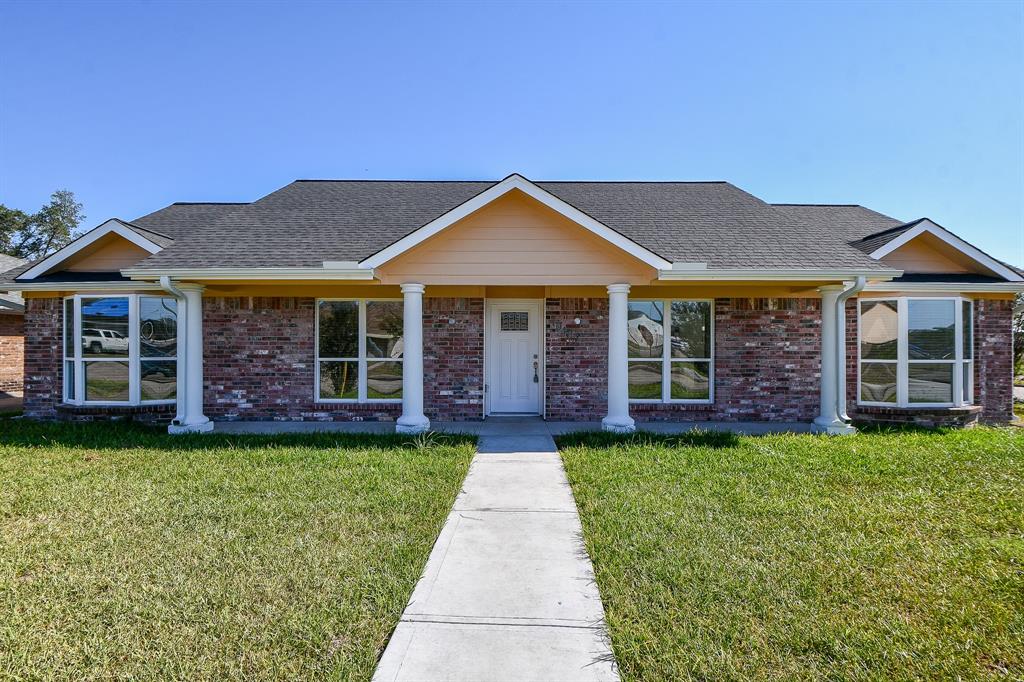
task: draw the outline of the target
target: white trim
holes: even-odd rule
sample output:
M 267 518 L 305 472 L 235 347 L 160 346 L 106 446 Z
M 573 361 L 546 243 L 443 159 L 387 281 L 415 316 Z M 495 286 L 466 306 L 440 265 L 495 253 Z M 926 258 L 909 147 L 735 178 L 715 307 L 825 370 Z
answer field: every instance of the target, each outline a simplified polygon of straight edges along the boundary
M 402 404 L 403 398 L 377 398 L 371 399 L 366 397 L 367 361 L 365 340 L 366 336 L 366 303 L 371 302 L 393 302 L 404 303 L 404 298 L 382 297 L 355 298 L 350 297 L 324 297 L 315 299 L 314 350 L 314 402 L 320 404 Z M 325 302 L 353 302 L 357 304 L 357 356 L 344 358 L 323 358 L 328 362 L 354 362 L 357 366 L 357 398 L 320 398 L 320 365 L 321 361 L 319 345 L 319 316 L 320 304 Z M 373 358 L 377 360 L 402 363 L 404 373 L 405 354 L 400 358 Z M 403 338 L 405 332 L 403 327 Z
M 734 281 L 808 281 L 831 280 L 853 280 L 860 276 L 879 281 L 888 281 L 903 274 L 903 270 L 893 269 L 850 269 L 846 270 L 807 268 L 798 268 L 794 269 L 709 269 L 705 270 L 683 269 L 671 269 L 659 270 L 658 280 L 669 281 L 689 280 L 698 281 L 729 280 Z
M 924 293 L 928 292 L 958 294 L 975 293 L 1024 293 L 1024 283 L 1011 282 L 993 283 L 957 283 L 899 282 L 871 283 L 865 287 L 865 292 L 905 292 Z
M 929 233 L 960 252 L 1007 280 L 1013 282 L 1023 282 L 1024 278 L 1009 268 L 929 219 L 923 219 L 920 223 L 869 254 L 872 258 L 880 259 L 925 233 Z
M 622 235 L 518 174 L 513 174 L 491 187 L 360 262 L 360 267 L 373 269 L 380 266 L 442 231 L 451 225 L 513 190 L 519 190 L 622 250 L 656 269 L 668 269 L 672 266 L 671 262 Z
M 661 303 L 663 307 L 663 349 L 661 358 L 634 358 L 629 356 L 627 347 L 627 382 L 628 382 L 628 364 L 635 362 L 660 362 L 662 366 L 662 398 L 629 398 L 629 404 L 670 404 L 693 405 L 709 405 L 714 403 L 715 395 L 715 302 L 713 298 L 683 298 L 675 297 L 670 299 L 652 298 L 642 298 L 630 299 L 627 304 L 647 301 Z M 671 354 L 671 306 L 672 302 L 686 302 L 707 303 L 709 307 L 709 333 L 710 345 L 708 357 L 696 358 L 674 358 Z M 705 399 L 671 399 L 671 363 L 708 362 L 709 366 L 709 396 Z
M 965 365 L 969 365 L 973 375 L 976 340 L 973 327 L 974 303 L 970 298 L 963 296 L 928 297 L 922 296 L 878 295 L 858 298 L 856 316 L 857 331 L 856 404 L 860 406 L 883 407 L 909 410 L 939 408 L 948 409 L 974 405 L 973 377 L 971 375 L 965 392 L 962 380 L 962 373 Z M 952 301 L 954 305 L 954 359 L 914 360 L 909 359 L 909 303 L 914 300 L 935 301 Z M 862 303 L 875 301 L 895 301 L 897 305 L 897 359 L 862 359 L 861 327 Z M 941 364 L 952 366 L 951 402 L 911 402 L 909 398 L 909 366 L 922 364 Z M 864 401 L 861 397 L 861 370 L 864 363 L 896 365 L 896 402 Z M 972 355 L 970 359 L 964 358 L 962 338 L 962 307 L 965 302 L 971 305 L 972 336 L 971 341 Z M 969 399 L 963 400 L 966 391 Z
M 375 277 L 372 269 L 360 268 L 349 269 L 343 268 L 309 267 L 212 267 L 210 268 L 186 268 L 154 269 L 127 268 L 120 271 L 123 275 L 132 279 L 147 280 L 159 279 L 162 275 L 173 278 L 195 278 L 207 280 L 271 279 L 334 280 L 371 280 Z
M 119 219 L 113 218 L 94 228 L 44 259 L 17 277 L 21 279 L 33 279 L 52 270 L 75 254 L 111 233 L 117 234 L 130 242 L 152 254 L 162 250 L 161 246 L 144 237 Z
M 181 305 L 174 297 L 156 294 L 112 293 L 78 293 L 62 298 L 61 325 L 63 352 L 61 357 L 62 367 L 62 404 L 86 407 L 103 406 L 130 407 L 172 404 L 176 403 L 177 399 L 143 400 L 141 396 L 141 367 L 143 361 L 175 362 L 175 390 L 178 395 L 182 389 L 182 364 L 180 360 L 183 340 L 181 334 Z M 127 356 L 105 357 L 85 357 L 82 352 L 82 322 L 81 307 L 82 299 L 115 298 L 128 299 L 128 333 L 129 351 Z M 176 301 L 177 336 L 174 356 L 141 357 L 141 336 L 140 301 L 141 297 L 152 298 L 167 298 Z M 128 401 L 90 401 L 85 399 L 86 378 L 85 365 L 94 362 L 119 362 L 128 364 L 128 377 L 129 397 Z M 68 300 L 73 300 L 73 335 L 74 353 L 68 357 L 65 326 L 66 304 Z M 74 390 L 75 399 L 69 399 L 67 392 L 66 369 L 63 365 L 70 361 L 74 366 L 75 381 Z
M 531 313 L 536 312 L 536 338 L 538 349 L 538 381 L 537 414 L 543 418 L 546 413 L 546 299 L 542 298 L 511 299 L 499 298 L 492 298 L 484 300 L 484 351 L 483 355 L 484 367 L 484 417 L 505 414 L 500 412 L 496 413 L 491 409 L 490 383 L 490 361 L 494 359 L 494 355 L 491 351 L 491 345 L 495 336 L 492 323 L 492 311 L 506 307 L 510 309 L 529 307 Z M 531 318 L 531 324 L 535 323 Z
M 89 292 L 95 292 L 99 293 L 112 292 L 160 291 L 159 284 L 133 281 L 113 281 L 111 282 L 61 282 L 39 283 L 19 283 L 2 285 L 2 290 L 19 291 L 70 291 L 82 293 Z

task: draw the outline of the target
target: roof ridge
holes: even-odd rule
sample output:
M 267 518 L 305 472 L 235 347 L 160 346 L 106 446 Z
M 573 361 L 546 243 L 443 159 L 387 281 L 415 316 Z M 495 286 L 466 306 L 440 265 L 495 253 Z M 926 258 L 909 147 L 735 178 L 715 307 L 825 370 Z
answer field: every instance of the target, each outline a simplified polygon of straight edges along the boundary
M 566 184 L 570 183 L 577 184 L 733 184 L 726 180 L 529 180 L 535 184 Z M 370 183 L 382 183 L 389 182 L 412 183 L 497 183 L 501 180 L 481 179 L 472 180 L 468 179 L 436 180 L 428 179 L 369 179 L 301 178 L 292 181 L 295 183 L 301 182 Z M 180 203 L 191 203 L 189 202 L 176 202 Z
M 847 207 L 868 208 L 860 204 L 832 203 L 803 203 L 797 202 L 793 203 L 789 202 L 783 202 L 781 203 L 770 203 L 771 206 L 802 206 L 825 207 Z
M 172 205 L 247 205 L 253 202 L 220 202 L 206 201 L 202 202 L 186 201 L 178 201 L 171 204 Z

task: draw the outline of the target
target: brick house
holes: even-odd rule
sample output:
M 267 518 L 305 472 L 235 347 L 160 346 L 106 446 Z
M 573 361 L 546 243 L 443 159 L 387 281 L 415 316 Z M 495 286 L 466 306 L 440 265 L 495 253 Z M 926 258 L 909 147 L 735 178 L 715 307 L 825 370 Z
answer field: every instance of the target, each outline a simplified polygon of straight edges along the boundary
M 24 326 L 24 302 L 20 294 L 0 294 L 0 397 L 21 391 L 23 384 Z M 0 271 L 7 271 L 22 265 L 26 261 L 4 254 L 0 254 Z
M 1024 290 L 1023 275 L 926 218 L 906 223 L 857 205 L 770 205 L 725 182 L 536 182 L 515 174 L 499 182 L 366 181 L 297 181 L 249 204 L 176 203 L 130 222 L 112 218 L 50 257 L 0 274 L 0 286 L 25 295 L 25 412 L 35 419 L 86 419 L 122 416 L 169 423 L 170 431 L 207 431 L 223 420 L 387 420 L 403 432 L 421 432 L 433 421 L 477 420 L 500 414 L 536 414 L 555 421 L 601 421 L 606 429 L 625 432 L 651 420 L 812 422 L 820 432 L 850 433 L 852 421 L 900 421 L 960 425 L 1011 420 L 1011 319 L 1014 293 Z

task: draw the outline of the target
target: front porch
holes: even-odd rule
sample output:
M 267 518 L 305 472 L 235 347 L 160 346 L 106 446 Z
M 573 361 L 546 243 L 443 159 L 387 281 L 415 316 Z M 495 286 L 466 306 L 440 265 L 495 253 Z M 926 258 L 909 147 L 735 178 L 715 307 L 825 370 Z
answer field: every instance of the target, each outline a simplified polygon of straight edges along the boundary
M 435 421 L 430 425 L 431 431 L 448 434 L 467 434 L 479 436 L 532 436 L 546 435 L 555 436 L 588 431 L 602 431 L 601 421 L 547 421 L 539 417 L 490 417 L 476 422 Z M 218 434 L 292 434 L 336 432 L 341 433 L 393 433 L 396 425 L 386 422 L 310 422 L 233 421 L 216 423 L 215 429 Z M 641 429 L 648 432 L 667 435 L 674 435 L 696 430 L 732 432 L 743 435 L 762 435 L 774 433 L 806 433 L 812 431 L 812 425 L 805 422 L 713 422 L 652 422 L 642 424 Z

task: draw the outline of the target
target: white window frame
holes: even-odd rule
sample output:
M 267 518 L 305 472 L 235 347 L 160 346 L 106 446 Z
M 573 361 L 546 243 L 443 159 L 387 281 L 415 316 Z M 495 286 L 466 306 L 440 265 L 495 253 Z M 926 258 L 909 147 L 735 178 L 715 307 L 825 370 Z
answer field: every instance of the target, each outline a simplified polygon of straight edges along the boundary
M 391 302 L 404 303 L 404 298 L 318 298 L 315 302 L 315 324 L 314 335 L 315 359 L 313 395 L 315 403 L 336 404 L 402 404 L 403 398 L 367 398 L 367 391 L 366 313 L 367 302 Z M 353 302 L 358 304 L 358 316 L 357 343 L 358 357 L 338 358 L 330 357 L 321 358 L 319 346 L 319 313 L 321 302 Z M 320 398 L 320 373 L 321 361 L 357 362 L 358 377 L 357 398 Z M 402 358 L 384 359 L 389 362 L 401 362 L 404 374 L 404 351 Z M 380 357 L 373 360 L 382 360 Z
M 858 405 L 904 409 L 919 409 L 960 407 L 974 404 L 974 365 L 977 345 L 974 324 L 974 299 L 962 295 L 952 296 L 928 296 L 880 295 L 858 298 L 856 318 L 857 330 L 857 375 L 856 396 Z M 950 360 L 909 360 L 909 303 L 914 300 L 949 301 L 954 302 L 954 358 Z M 862 359 L 861 328 L 862 303 L 875 301 L 894 301 L 897 305 L 897 360 Z M 909 402 L 909 367 L 913 364 L 949 364 L 953 366 L 951 391 L 953 396 L 952 402 Z M 861 399 L 861 375 L 863 363 L 896 364 L 897 394 L 895 402 L 866 401 Z M 963 304 L 970 306 L 971 340 L 971 358 L 964 358 L 963 335 Z M 966 387 L 964 387 L 964 366 L 968 366 Z
M 175 356 L 141 357 L 140 321 L 140 298 L 174 298 L 153 293 L 139 294 L 105 293 L 86 293 L 63 297 L 62 302 L 61 320 L 62 366 L 62 403 L 78 406 L 131 406 L 176 404 L 177 398 L 158 400 L 141 400 L 141 364 L 143 360 L 175 362 L 176 393 L 180 386 L 181 379 L 180 346 L 183 340 L 179 334 L 175 347 Z M 83 299 L 115 299 L 127 299 L 129 312 L 128 330 L 129 352 L 127 357 L 85 358 L 82 352 L 82 334 L 81 303 Z M 127 362 L 129 374 L 129 401 L 91 401 L 85 399 L 85 364 L 91 362 Z M 73 332 L 71 341 L 74 346 L 71 355 L 67 346 L 66 319 L 68 301 L 73 301 Z M 72 363 L 74 370 L 74 395 L 81 398 L 75 399 L 68 394 L 67 363 Z M 181 320 L 178 316 L 179 330 Z
M 662 398 L 629 398 L 629 404 L 682 404 L 705 405 L 713 404 L 715 399 L 715 300 L 706 298 L 674 298 L 666 299 L 637 297 L 629 302 L 649 302 L 661 303 L 663 307 L 663 352 L 660 361 L 662 365 Z M 672 358 L 671 353 L 671 306 L 672 302 L 703 303 L 709 304 L 710 343 L 709 356 L 697 358 Z M 707 362 L 709 366 L 709 395 L 707 399 L 671 399 L 671 362 Z M 659 358 L 632 358 L 627 351 L 627 378 L 628 376 L 628 363 L 645 361 L 658 362 Z

